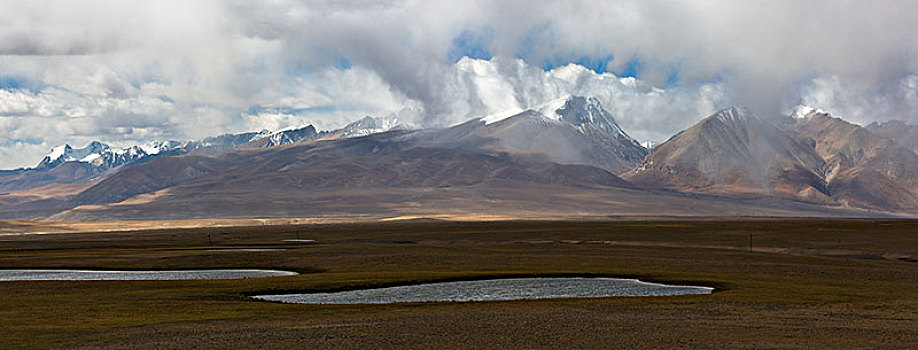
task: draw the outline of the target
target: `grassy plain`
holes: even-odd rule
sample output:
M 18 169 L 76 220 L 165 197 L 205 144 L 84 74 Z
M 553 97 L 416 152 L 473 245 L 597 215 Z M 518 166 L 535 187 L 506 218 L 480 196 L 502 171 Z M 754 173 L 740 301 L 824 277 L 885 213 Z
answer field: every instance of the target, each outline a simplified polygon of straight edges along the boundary
M 206 281 L 0 282 L 0 343 L 3 348 L 72 348 L 484 348 L 918 348 L 918 220 L 798 219 L 619 219 L 611 220 L 454 222 L 435 220 L 219 227 L 155 228 L 131 231 L 12 235 L 0 236 L 0 268 L 167 269 L 222 268 L 266 268 L 299 271 L 300 276 L 259 279 Z M 572 299 L 504 302 L 315 306 L 252 301 L 247 295 L 295 291 L 334 290 L 438 280 L 535 275 L 586 275 L 636 277 L 644 280 L 716 286 L 714 295 L 698 296 Z M 288 242 L 284 239 L 313 239 L 314 243 Z M 278 249 L 265 251 L 243 251 L 239 248 Z

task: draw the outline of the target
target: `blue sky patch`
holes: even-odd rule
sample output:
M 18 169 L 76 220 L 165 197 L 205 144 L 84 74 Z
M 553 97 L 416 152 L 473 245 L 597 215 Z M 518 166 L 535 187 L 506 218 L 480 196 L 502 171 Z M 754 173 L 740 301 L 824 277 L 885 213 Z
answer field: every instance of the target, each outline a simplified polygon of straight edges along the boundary
M 679 80 L 679 76 L 678 71 L 673 71 L 669 76 L 663 86 L 664 89 L 672 88 L 678 86 Z
M 638 78 L 643 69 L 643 65 L 641 61 L 637 57 L 633 57 L 625 63 L 625 65 L 617 72 L 613 72 L 617 75 L 621 77 L 631 77 Z
M 351 68 L 352 64 L 350 60 L 345 57 L 338 57 L 335 61 L 335 68 L 339 69 L 340 70 L 347 70 Z
M 0 76 L 0 89 L 9 90 L 17 90 L 15 89 L 27 90 L 33 92 L 40 92 L 41 85 L 27 79 L 21 77 L 7 76 Z
M 448 62 L 457 62 L 464 57 L 476 59 L 490 60 L 493 56 L 490 47 L 493 34 L 486 30 L 482 32 L 475 32 L 466 30 L 452 40 L 452 45 L 447 55 Z

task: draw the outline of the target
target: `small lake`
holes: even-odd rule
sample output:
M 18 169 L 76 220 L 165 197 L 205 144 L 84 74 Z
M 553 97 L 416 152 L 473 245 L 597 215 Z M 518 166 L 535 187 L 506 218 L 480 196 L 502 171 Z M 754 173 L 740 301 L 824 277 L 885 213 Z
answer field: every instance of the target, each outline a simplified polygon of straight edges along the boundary
M 199 280 L 256 278 L 290 276 L 299 275 L 295 272 L 274 270 L 245 269 L 195 270 L 149 271 L 113 271 L 91 270 L 69 270 L 12 269 L 8 270 L 0 270 L 0 281 L 81 281 L 110 280 L 125 281 L 140 280 Z
M 632 296 L 664 296 L 698 294 L 711 294 L 714 288 L 705 287 L 668 285 L 641 281 L 634 279 L 600 278 L 513 278 L 503 279 L 445 282 L 326 293 L 293 294 L 279 295 L 262 295 L 253 297 L 261 300 L 288 303 L 315 304 L 370 304 L 420 302 L 459 302 L 482 301 L 503 301 L 529 299 L 574 298 Z

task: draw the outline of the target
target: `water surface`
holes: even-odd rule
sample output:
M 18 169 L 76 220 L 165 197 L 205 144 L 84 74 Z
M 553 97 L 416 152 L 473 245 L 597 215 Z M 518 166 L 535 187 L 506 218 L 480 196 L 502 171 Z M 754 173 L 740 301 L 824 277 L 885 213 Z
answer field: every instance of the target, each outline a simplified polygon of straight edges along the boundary
M 0 270 L 0 281 L 77 281 L 100 280 L 197 280 L 253 278 L 274 277 L 299 275 L 295 272 L 274 270 L 246 269 L 195 270 L 149 271 L 114 271 L 92 270 L 71 270 L 11 269 L 9 270 Z
M 679 286 L 645 282 L 634 279 L 596 278 L 515 278 L 503 279 L 447 282 L 325 293 L 270 295 L 254 296 L 261 300 L 289 303 L 320 304 L 376 304 L 381 303 L 499 301 L 530 299 L 632 296 L 658 296 L 700 294 L 711 294 L 713 287 Z

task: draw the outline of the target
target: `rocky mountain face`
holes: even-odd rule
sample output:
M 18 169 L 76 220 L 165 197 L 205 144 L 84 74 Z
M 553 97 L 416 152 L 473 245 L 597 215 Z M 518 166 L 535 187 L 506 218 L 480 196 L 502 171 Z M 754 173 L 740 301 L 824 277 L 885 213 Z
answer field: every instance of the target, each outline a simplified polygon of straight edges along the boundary
M 914 152 L 918 152 L 918 126 L 909 124 L 905 122 L 897 120 L 893 120 L 888 122 L 880 123 L 874 122 L 864 127 L 868 130 L 888 139 L 895 141 L 901 145 L 912 150 Z
M 834 200 L 846 205 L 878 209 L 890 208 L 903 209 L 914 207 L 918 204 L 918 154 L 894 141 L 857 125 L 852 124 L 823 112 L 814 111 L 801 118 L 797 118 L 788 126 L 804 142 L 811 144 L 815 152 L 826 161 L 821 176 L 827 182 L 829 193 Z
M 6 174 L 0 174 L 0 191 L 16 191 L 52 185 L 82 183 L 88 183 L 100 179 L 113 170 L 127 164 L 132 164 L 151 155 L 140 146 L 134 146 L 127 148 L 114 148 L 98 141 L 94 141 L 82 148 L 74 148 L 69 145 L 64 145 L 53 148 L 50 154 L 44 157 L 36 167 L 7 172 Z
M 397 115 L 364 118 L 335 131 L 319 131 L 311 125 L 280 130 L 221 135 L 189 142 L 161 141 L 121 149 L 97 142 L 78 149 L 66 145 L 56 148 L 34 168 L 0 171 L 0 217 L 87 220 L 102 218 L 172 218 L 237 216 L 354 215 L 417 212 L 512 213 L 553 213 L 607 215 L 615 213 L 693 215 L 870 215 L 894 212 L 915 215 L 918 211 L 918 157 L 914 151 L 881 134 L 891 127 L 880 125 L 865 129 L 811 108 L 800 108 L 784 120 L 767 120 L 742 107 L 731 107 L 717 112 L 648 151 L 625 132 L 595 98 L 568 96 L 530 109 L 487 116 L 442 129 L 415 129 L 400 122 Z
M 830 116 L 821 111 L 813 109 L 798 110 L 783 125 L 764 122 L 746 109 L 734 107 L 718 112 L 656 147 L 637 168 L 624 174 L 624 178 L 644 187 L 661 187 L 701 193 L 775 195 L 783 198 L 816 203 L 882 210 L 913 210 L 918 207 L 915 189 L 916 174 L 915 153 L 861 127 Z
M 272 147 L 314 140 L 325 134 L 317 131 L 315 127 L 311 125 L 283 129 L 264 136 L 260 135 L 249 142 L 236 145 L 236 147 L 247 148 L 261 148 Z
M 97 141 L 93 141 L 84 148 L 75 149 L 67 144 L 53 148 L 50 154 L 44 157 L 35 169 L 47 169 L 52 168 L 67 162 L 77 162 L 88 163 L 101 170 L 113 168 L 123 164 L 131 162 L 148 155 L 140 146 L 134 146 L 122 149 L 113 148 L 108 145 Z
M 66 207 L 50 217 L 59 220 L 86 220 L 136 218 L 168 219 L 201 217 L 355 215 L 397 215 L 454 213 L 468 215 L 599 215 L 611 213 L 637 214 L 651 212 L 684 215 L 747 213 L 752 212 L 774 215 L 837 215 L 816 206 L 793 203 L 774 203 L 766 201 L 737 201 L 721 198 L 700 199 L 696 196 L 640 190 L 610 172 L 593 166 L 547 162 L 507 154 L 493 155 L 461 149 L 418 147 L 413 139 L 414 132 L 387 132 L 356 138 L 301 143 L 286 147 L 244 150 L 213 157 L 187 156 L 162 158 L 124 170 L 71 198 Z
M 367 116 L 340 129 L 324 134 L 320 139 L 327 140 L 331 140 L 358 137 L 394 130 L 408 130 L 413 128 L 405 124 L 401 123 L 397 115 L 393 114 L 383 117 L 375 117 Z
M 630 187 L 632 186 L 611 173 L 595 168 L 583 166 L 524 162 L 508 156 L 499 157 L 440 148 L 413 147 L 388 135 L 383 134 L 372 137 L 339 140 L 299 145 L 290 148 L 255 150 L 217 157 L 178 157 L 164 158 L 128 169 L 83 192 L 74 199 L 79 204 L 99 204 L 119 202 L 139 194 L 168 188 L 166 197 L 202 196 L 231 193 L 250 193 L 268 191 L 301 191 L 340 187 L 355 188 L 436 188 L 473 185 L 502 179 L 551 184 L 562 183 L 568 185 Z
M 819 202 L 825 191 L 825 185 L 817 175 L 825 162 L 807 145 L 773 125 L 763 122 L 750 111 L 739 107 L 732 107 L 715 113 L 656 147 L 637 168 L 625 174 L 625 178 L 641 186 L 675 188 L 679 190 L 720 193 L 757 194 L 775 194 L 789 198 L 809 197 Z

